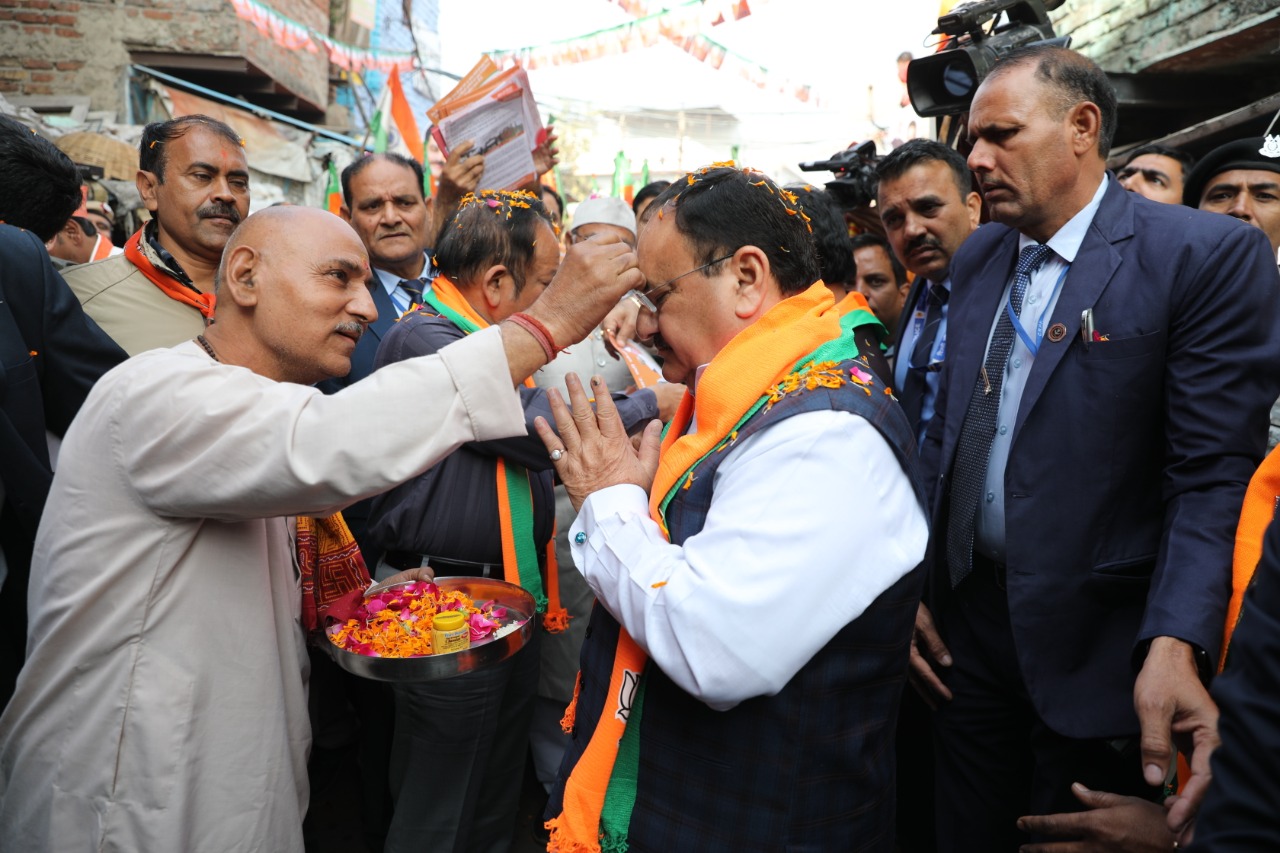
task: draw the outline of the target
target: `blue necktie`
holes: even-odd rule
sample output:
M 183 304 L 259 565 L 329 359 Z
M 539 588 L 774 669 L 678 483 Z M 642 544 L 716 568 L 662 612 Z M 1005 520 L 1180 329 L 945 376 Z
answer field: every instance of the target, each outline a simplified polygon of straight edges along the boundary
M 986 478 L 988 463 L 996 429 L 1003 380 L 1015 333 L 1007 311 L 1001 306 L 998 322 L 992 335 L 984 365 L 972 392 L 967 412 L 961 430 L 953 469 L 947 530 L 947 558 L 951 584 L 953 589 L 971 573 L 973 565 L 973 547 L 978 503 Z M 1031 276 L 1042 264 L 1052 250 L 1043 244 L 1033 244 L 1023 249 L 1018 257 L 1010 298 L 1014 313 L 1020 317 L 1022 304 Z
M 411 310 L 413 306 L 422 304 L 423 287 L 423 283 L 421 279 L 413 279 L 409 280 L 400 280 L 399 287 L 409 295 L 409 307 L 405 310 Z

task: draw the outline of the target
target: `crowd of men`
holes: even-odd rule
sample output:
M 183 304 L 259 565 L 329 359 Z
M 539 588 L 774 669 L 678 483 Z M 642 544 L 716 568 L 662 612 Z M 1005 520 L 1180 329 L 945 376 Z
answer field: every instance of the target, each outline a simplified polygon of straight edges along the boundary
M 965 154 L 930 139 L 905 142 L 877 163 L 880 233 L 851 235 L 827 192 L 722 163 L 644 188 L 633 203 L 592 197 L 571 215 L 552 187 L 482 188 L 483 159 L 458 146 L 428 200 L 420 163 L 391 153 L 362 156 L 341 173 L 342 213 L 279 205 L 251 215 L 247 152 L 232 128 L 201 115 L 146 126 L 136 181 L 149 221 L 115 249 L 111 205 L 86 199 L 77 167 L 38 134 L 0 116 L 0 615 L 0 850 L 303 850 L 321 841 L 303 829 L 312 791 L 334 780 L 334 755 L 353 748 L 359 772 L 345 777 L 370 851 L 511 850 L 527 759 L 545 790 L 548 851 L 754 851 L 1261 850 L 1280 845 L 1277 774 L 1280 530 L 1266 531 L 1280 492 L 1260 471 L 1280 393 L 1280 142 L 1233 140 L 1200 159 L 1158 144 L 1133 150 L 1118 173 L 1106 169 L 1118 117 L 1112 84 L 1094 63 L 1069 49 L 1034 45 L 993 66 L 972 100 Z M 441 681 L 388 685 L 351 676 L 319 650 L 328 611 L 340 594 L 433 573 L 507 579 L 543 603 L 531 641 L 501 663 Z M 637 341 L 659 361 L 664 382 L 638 390 L 617 352 Z M 1244 560 L 1237 532 L 1251 524 L 1257 548 Z M 554 136 L 536 153 L 540 168 L 555 163 Z

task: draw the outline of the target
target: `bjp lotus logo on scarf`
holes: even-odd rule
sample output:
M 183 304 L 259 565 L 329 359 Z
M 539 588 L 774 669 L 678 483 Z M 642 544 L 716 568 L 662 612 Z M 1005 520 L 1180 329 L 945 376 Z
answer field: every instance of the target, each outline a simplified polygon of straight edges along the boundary
M 635 694 L 639 681 L 640 673 L 632 670 L 624 670 L 622 682 L 619 689 L 618 698 L 618 705 L 614 716 L 625 724 L 628 720 Z

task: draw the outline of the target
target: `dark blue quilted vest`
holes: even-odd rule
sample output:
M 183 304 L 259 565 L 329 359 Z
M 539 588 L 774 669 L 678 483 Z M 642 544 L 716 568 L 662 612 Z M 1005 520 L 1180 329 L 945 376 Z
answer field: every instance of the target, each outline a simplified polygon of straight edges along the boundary
M 630 853 L 684 853 L 688 851 L 814 851 L 891 850 L 894 838 L 894 728 L 907 665 L 909 642 L 924 579 L 919 567 L 882 594 L 859 618 L 845 627 L 799 671 L 777 696 L 753 698 L 726 712 L 715 711 L 679 688 L 651 661 L 647 670 L 636 800 L 628 835 Z M 859 386 L 847 384 L 837 389 L 797 390 L 755 416 L 737 431 L 739 441 L 790 416 L 818 410 L 846 410 L 867 419 L 885 437 L 910 476 L 923 507 L 923 495 L 916 472 L 915 441 L 901 408 L 875 384 L 869 397 Z M 560 812 L 563 782 L 585 748 L 605 703 L 619 624 L 598 604 L 593 610 L 581 657 L 582 682 L 572 741 L 548 808 L 549 816 Z M 691 488 L 679 490 L 666 513 L 672 542 L 679 544 L 701 530 L 712 501 L 715 470 L 727 453 L 713 453 L 698 468 Z M 843 507 L 813 507 L 839 525 L 842 514 L 858 511 L 855 494 Z M 850 583 L 857 583 L 858 542 L 849 541 Z M 795 593 L 818 600 L 824 590 L 805 590 L 800 579 Z M 831 452 L 858 453 L 857 447 L 833 448 Z

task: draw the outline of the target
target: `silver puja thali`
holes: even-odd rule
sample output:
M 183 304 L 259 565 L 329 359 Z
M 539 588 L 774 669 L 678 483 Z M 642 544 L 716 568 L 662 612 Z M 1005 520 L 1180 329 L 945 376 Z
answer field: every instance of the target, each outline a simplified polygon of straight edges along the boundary
M 434 583 L 443 591 L 460 591 L 475 602 L 490 601 L 507 608 L 508 616 L 503 621 L 503 628 L 513 623 L 519 626 L 500 636 L 493 635 L 472 643 L 468 649 L 456 652 L 405 658 L 378 657 L 359 654 L 340 648 L 325 637 L 323 644 L 339 667 L 357 676 L 377 681 L 407 683 L 440 680 L 493 666 L 511 657 L 531 639 L 534 628 L 535 603 L 532 596 L 521 587 L 501 580 L 478 577 L 436 577 Z

